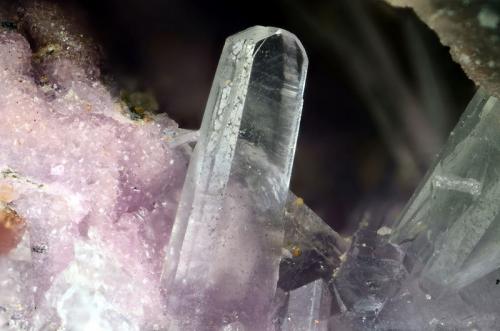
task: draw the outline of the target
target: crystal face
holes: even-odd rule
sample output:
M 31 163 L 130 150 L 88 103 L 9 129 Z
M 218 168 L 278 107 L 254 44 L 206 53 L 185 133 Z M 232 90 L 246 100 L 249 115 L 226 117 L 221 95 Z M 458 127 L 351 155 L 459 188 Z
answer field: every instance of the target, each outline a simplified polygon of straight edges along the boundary
M 447 144 L 433 170 L 429 173 L 425 182 L 411 201 L 392 236 L 391 240 L 398 243 L 409 242 L 407 250 L 414 263 L 423 267 L 422 275 L 427 281 L 441 287 L 448 287 L 458 290 L 491 272 L 500 264 L 500 253 L 497 249 L 497 218 L 500 211 L 497 201 L 500 190 L 494 165 L 500 160 L 496 144 L 500 136 L 495 125 L 498 121 L 498 101 L 496 97 L 490 97 L 480 90 L 472 101 L 457 128 L 453 131 Z
M 497 99 L 480 90 L 472 100 L 441 154 L 397 222 L 384 224 L 368 223 L 358 231 L 345 261 L 334 276 L 332 289 L 337 296 L 334 301 L 338 311 L 332 318 L 332 327 L 359 330 L 379 329 L 384 330 L 495 330 L 500 328 L 500 308 L 498 301 L 500 290 L 498 283 L 500 263 L 499 242 L 498 172 L 495 168 L 500 156 L 498 148 L 499 132 L 498 128 L 500 104 Z
M 290 292 L 287 305 L 287 310 L 281 330 L 284 331 L 328 331 L 328 319 L 331 300 L 330 292 L 325 282 L 320 279 L 303 286 Z
M 254 27 L 228 38 L 221 57 L 205 112 L 199 138 L 192 156 L 180 201 L 171 238 L 166 251 L 165 267 L 162 275 L 170 330 L 218 330 L 237 321 L 246 330 L 271 330 L 272 324 L 271 309 L 276 290 L 284 231 L 283 213 L 287 196 L 300 118 L 307 62 L 307 57 L 298 39 L 290 33 L 276 28 Z

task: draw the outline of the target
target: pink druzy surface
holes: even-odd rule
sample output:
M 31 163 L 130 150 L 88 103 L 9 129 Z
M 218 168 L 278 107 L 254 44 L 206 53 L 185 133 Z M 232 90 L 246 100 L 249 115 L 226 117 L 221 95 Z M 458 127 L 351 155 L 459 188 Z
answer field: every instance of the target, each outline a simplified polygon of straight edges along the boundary
M 165 141 L 164 132 L 176 130 L 176 124 L 163 114 L 146 121 L 133 121 L 123 114 L 123 106 L 98 80 L 88 75 L 89 69 L 70 58 L 55 57 L 34 69 L 32 52 L 26 39 L 16 31 L 0 31 L 0 186 L 12 188 L 12 199 L 4 202 L 26 221 L 27 230 L 19 247 L 0 257 L 0 279 L 5 282 L 0 287 L 0 304 L 5 312 L 0 311 L 0 322 L 17 314 L 20 328 L 30 324 L 36 328 L 61 325 L 73 330 L 102 330 L 151 328 L 160 327 L 162 322 L 159 282 L 164 247 L 168 239 L 187 165 L 187 156 L 178 150 L 170 149 Z M 42 86 L 34 77 L 34 70 L 42 70 L 49 83 Z M 96 307 L 85 311 L 84 306 Z

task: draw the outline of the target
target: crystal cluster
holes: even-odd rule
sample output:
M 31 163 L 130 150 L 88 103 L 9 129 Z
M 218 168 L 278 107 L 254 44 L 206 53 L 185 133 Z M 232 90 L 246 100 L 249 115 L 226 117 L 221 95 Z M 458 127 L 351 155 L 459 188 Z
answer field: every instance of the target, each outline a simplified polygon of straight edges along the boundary
M 471 102 L 438 159 L 398 220 L 392 223 L 365 222 L 357 233 L 344 263 L 333 277 L 332 289 L 336 295 L 332 328 L 356 330 L 496 330 L 500 328 L 500 309 L 498 298 L 500 294 L 500 259 L 498 238 L 500 229 L 498 199 L 499 174 L 496 165 L 500 156 L 498 149 L 498 125 L 500 106 L 497 99 L 480 90 Z
M 2 25 L 0 40 L 0 330 L 27 330 L 302 331 L 350 330 L 500 330 L 500 263 L 499 242 L 500 228 L 498 198 L 500 194 L 498 131 L 500 107 L 497 99 L 481 89 L 470 104 L 441 155 L 398 220 L 365 219 L 351 240 L 340 237 L 288 188 L 297 140 L 308 59 L 298 38 L 282 29 L 258 26 L 229 37 L 223 50 L 200 131 L 181 130 L 165 115 L 153 115 L 139 109 L 142 103 L 124 102 L 101 81 L 98 50 L 63 20 L 59 22 L 60 33 L 53 33 L 48 17 L 60 17 L 56 8 L 41 2 L 35 2 L 20 13 L 19 26 L 24 36 L 9 24 Z
M 1 112 L 0 133 L 0 326 L 2 330 L 238 330 L 270 330 L 279 326 L 275 305 L 277 301 L 280 260 L 291 253 L 283 248 L 285 230 L 284 208 L 298 198 L 289 195 L 288 188 L 301 111 L 307 59 L 301 45 L 294 36 L 280 29 L 256 27 L 229 38 L 224 49 L 200 133 L 182 131 L 165 115 L 138 116 L 102 83 L 99 75 L 98 54 L 61 21 L 61 33 L 53 34 L 45 14 L 53 14 L 54 7 L 36 3 L 26 9 L 19 24 L 32 40 L 30 45 L 24 35 L 10 26 L 0 31 L 0 108 Z M 198 140 L 193 155 L 187 143 Z M 313 221 L 318 223 L 317 217 L 307 208 Z M 299 214 L 290 210 L 288 217 Z M 294 240 L 305 237 L 292 235 Z

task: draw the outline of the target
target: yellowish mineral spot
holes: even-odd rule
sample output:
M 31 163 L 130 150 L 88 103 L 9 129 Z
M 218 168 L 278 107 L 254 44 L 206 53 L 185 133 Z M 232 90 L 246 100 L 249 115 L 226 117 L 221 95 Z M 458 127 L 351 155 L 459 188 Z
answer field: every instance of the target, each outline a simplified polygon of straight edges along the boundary
M 14 190 L 13 186 L 7 183 L 1 183 L 0 181 L 0 203 L 2 203 L 6 204 L 11 202 L 17 198 L 17 195 Z
M 26 227 L 26 223 L 15 211 L 8 207 L 0 207 L 0 255 L 5 255 L 7 254 L 18 245 L 21 240 L 24 233 Z
M 298 196 L 294 202 L 294 204 L 298 207 L 302 207 L 304 204 L 304 200 L 301 198 L 299 197 Z
M 294 257 L 298 257 L 302 255 L 302 251 L 300 247 L 298 246 L 293 246 L 291 249 L 292 256 Z

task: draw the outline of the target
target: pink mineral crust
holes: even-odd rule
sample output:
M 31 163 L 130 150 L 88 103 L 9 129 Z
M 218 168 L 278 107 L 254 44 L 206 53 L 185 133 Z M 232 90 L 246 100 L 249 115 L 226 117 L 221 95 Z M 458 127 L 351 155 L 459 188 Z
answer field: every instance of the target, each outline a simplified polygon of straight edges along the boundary
M 166 146 L 163 131 L 176 129 L 176 124 L 163 114 L 148 121 L 133 121 L 124 115 L 123 107 L 95 77 L 88 77 L 88 71 L 71 58 L 59 57 L 44 63 L 43 67 L 34 69 L 31 49 L 26 39 L 15 31 L 0 30 L 0 187 L 12 188 L 6 205 L 26 222 L 27 230 L 18 248 L 6 255 L 0 255 L 0 328 L 50 330 L 62 327 L 68 330 L 133 330 L 161 328 L 163 322 L 159 283 L 163 251 L 170 232 L 187 165 L 187 155 Z M 43 70 L 50 84 L 41 85 L 34 77 L 35 70 Z

